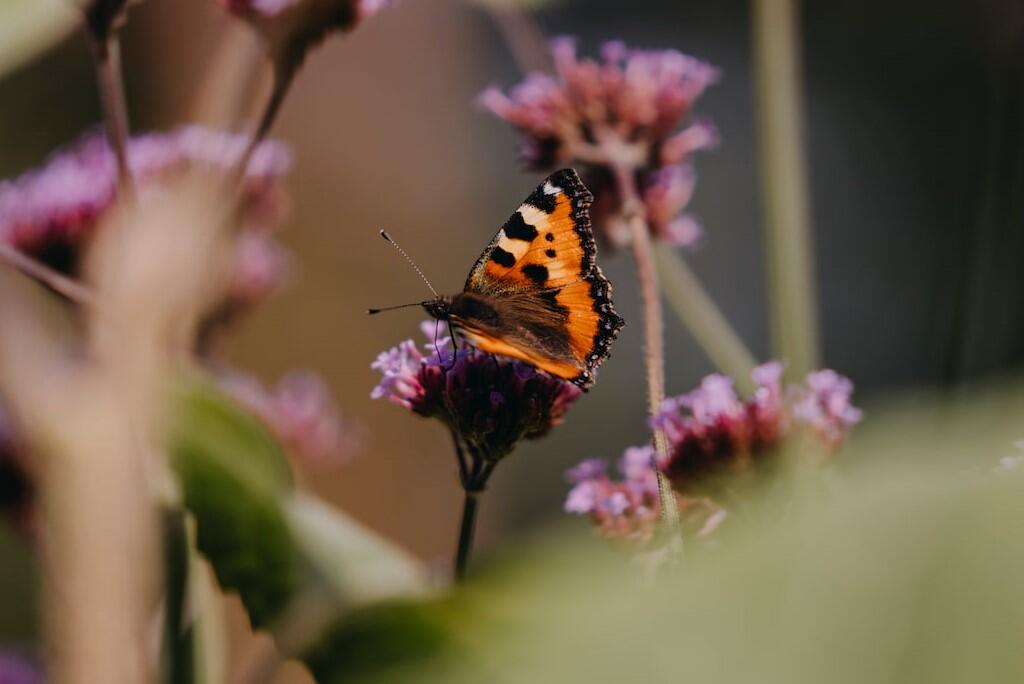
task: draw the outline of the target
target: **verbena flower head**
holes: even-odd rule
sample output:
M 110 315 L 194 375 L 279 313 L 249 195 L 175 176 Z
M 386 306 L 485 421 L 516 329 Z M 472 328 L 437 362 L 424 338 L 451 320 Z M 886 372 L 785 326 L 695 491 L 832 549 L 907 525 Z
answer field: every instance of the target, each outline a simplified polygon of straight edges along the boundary
M 507 455 L 521 439 L 537 439 L 547 434 L 561 419 L 582 392 L 576 386 L 520 361 L 484 352 L 465 345 L 454 351 L 448 337 L 438 338 L 435 345 L 435 321 L 424 322 L 423 330 L 429 341 L 421 350 L 414 341 L 408 340 L 380 354 L 371 366 L 382 374 L 381 380 L 371 393 L 372 398 L 386 398 L 424 417 L 436 418 L 446 424 L 464 442 L 474 458 L 496 461 Z
M 53 155 L 42 167 L 12 180 L 0 182 L 0 240 L 71 276 L 79 271 L 85 247 L 103 218 L 115 204 L 117 180 L 116 160 L 104 136 L 88 135 L 67 150 Z M 239 242 L 236 274 L 232 292 L 245 302 L 269 292 L 286 274 L 279 247 L 273 246 L 267 234 L 280 223 L 287 209 L 287 196 L 282 183 L 292 164 L 287 147 L 273 141 L 259 145 L 244 175 L 242 211 L 243 234 L 254 233 Z M 195 168 L 227 173 L 242 154 L 248 138 L 218 132 L 193 125 L 166 133 L 146 134 L 129 140 L 127 148 L 128 164 L 140 193 L 140 201 L 170 175 Z
M 387 0 L 220 0 L 221 5 L 228 11 L 251 24 L 264 40 L 276 67 L 288 71 L 299 68 L 309 49 L 321 42 L 329 33 L 350 31 L 361 21 L 374 14 L 387 4 Z
M 700 226 L 693 217 L 683 214 L 692 193 L 695 177 L 691 164 L 693 152 L 717 145 L 717 131 L 708 121 L 698 120 L 681 129 L 701 93 L 719 77 L 715 67 L 674 50 L 631 50 L 619 41 L 604 44 L 600 61 L 578 57 L 574 40 L 563 38 L 552 42 L 556 74 L 533 73 L 506 94 L 493 86 L 479 96 L 483 106 L 515 127 L 522 134 L 521 157 L 532 168 L 543 170 L 570 164 L 584 164 L 586 181 L 596 197 L 592 217 L 602 236 L 616 247 L 629 244 L 629 232 L 620 220 L 621 201 L 607 167 L 615 163 L 633 169 L 654 237 L 679 246 L 691 247 L 701 238 Z
M 788 401 L 781 387 L 782 364 L 774 360 L 758 367 L 751 373 L 758 389 L 745 401 L 736 394 L 731 379 L 718 375 L 707 376 L 695 391 L 665 401 L 660 412 L 652 421 L 654 425 L 663 429 L 670 445 L 670 458 L 661 467 L 677 489 L 684 492 L 700 487 L 709 477 L 748 469 L 773 450 L 788 433 L 794 421 L 808 425 L 826 448 L 833 450 L 842 444 L 849 429 L 861 419 L 861 412 L 850 404 L 853 386 L 850 380 L 828 369 L 808 374 L 806 386 L 792 389 Z
M 656 530 L 659 513 L 658 484 L 652 467 L 653 449 L 648 447 L 628 447 L 617 464 L 620 478 L 613 480 L 607 476 L 607 463 L 598 459 L 590 459 L 582 462 L 567 472 L 566 476 L 572 487 L 563 506 L 567 512 L 588 516 L 601 534 L 610 539 L 646 542 L 652 538 Z
M 264 423 L 289 453 L 308 468 L 336 464 L 351 455 L 361 440 L 361 431 L 358 426 L 342 418 L 326 383 L 317 375 L 308 371 L 292 371 L 285 375 L 273 390 L 268 391 L 256 378 L 235 370 L 221 378 L 221 384 L 230 394 Z

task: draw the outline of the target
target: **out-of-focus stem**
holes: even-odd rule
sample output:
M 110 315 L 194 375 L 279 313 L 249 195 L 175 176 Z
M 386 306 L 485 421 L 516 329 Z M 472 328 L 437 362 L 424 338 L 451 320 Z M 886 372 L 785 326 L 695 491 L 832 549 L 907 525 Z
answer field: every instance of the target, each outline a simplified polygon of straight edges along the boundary
M 665 397 L 663 327 L 662 313 L 649 230 L 644 214 L 644 210 L 637 191 L 632 168 L 619 164 L 612 165 L 622 201 L 623 213 L 631 228 L 631 246 L 641 291 L 644 315 L 644 359 L 648 392 L 648 414 L 653 418 L 658 412 Z M 668 443 L 661 427 L 653 426 L 653 440 L 655 451 L 654 461 L 651 465 L 657 477 L 661 518 L 671 538 L 678 539 L 679 516 L 674 496 L 670 485 L 657 464 L 668 461 Z
M 235 169 L 235 176 L 240 179 L 244 176 L 255 150 L 266 137 L 275 121 L 286 96 L 294 79 L 295 72 L 294 68 L 275 68 L 271 91 L 255 131 L 248 143 L 247 147 L 237 163 Z
M 134 187 L 127 156 L 127 143 L 129 127 L 125 99 L 120 54 L 120 44 L 116 35 L 105 39 L 93 38 L 93 51 L 97 80 L 107 139 L 114 153 L 117 165 L 119 189 L 130 194 L 134 194 Z
M 233 22 L 227 28 L 209 63 L 203 83 L 190 109 L 190 120 L 210 124 L 217 128 L 236 130 L 250 117 L 255 106 L 255 91 L 262 91 L 265 63 L 264 51 L 253 32 L 238 22 Z
M 772 332 L 775 355 L 781 357 L 794 375 L 802 375 L 819 365 L 819 345 L 812 237 L 801 91 L 798 15 L 799 0 L 754 0 L 753 5 L 753 36 L 764 218 L 766 237 Z
M 657 245 L 654 254 L 662 291 L 672 308 L 719 371 L 733 378 L 741 392 L 750 393 L 755 389 L 750 373 L 756 364 L 755 359 L 685 261 L 672 249 L 664 245 Z
M 85 286 L 32 258 L 6 243 L 0 243 L 0 260 L 17 269 L 34 279 L 46 285 L 58 293 L 79 304 L 93 305 L 95 300 L 93 293 Z
M 551 58 L 544 35 L 531 14 L 514 3 L 486 3 L 485 6 L 492 20 L 498 29 L 511 52 L 521 72 L 525 74 L 533 72 L 547 72 L 551 70 Z

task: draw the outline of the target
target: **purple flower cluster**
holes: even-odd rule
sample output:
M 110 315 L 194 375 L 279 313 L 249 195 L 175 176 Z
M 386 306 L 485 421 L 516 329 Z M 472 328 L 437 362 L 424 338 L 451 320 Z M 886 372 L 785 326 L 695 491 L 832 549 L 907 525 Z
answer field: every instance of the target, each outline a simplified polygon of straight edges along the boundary
M 361 440 L 360 427 L 343 420 L 325 382 L 317 375 L 308 371 L 293 371 L 285 375 L 274 390 L 269 391 L 252 376 L 237 371 L 220 377 L 221 386 L 266 425 L 278 440 L 295 459 L 307 467 L 318 467 L 337 463 L 351 454 Z
M 378 356 L 371 366 L 382 374 L 381 380 L 371 393 L 372 398 L 386 398 L 422 416 L 440 419 L 463 441 L 474 459 L 494 462 L 509 454 L 520 439 L 537 439 L 547 434 L 562 418 L 582 392 L 572 384 L 552 376 L 527 363 L 487 353 L 465 345 L 454 351 L 448 337 L 435 339 L 437 327 L 435 321 L 426 321 L 421 328 L 429 340 L 422 352 L 413 340 L 407 340 Z
M 117 174 L 115 157 L 103 136 L 90 134 L 66 151 L 53 155 L 42 167 L 12 180 L 0 182 L 0 240 L 68 275 L 78 274 L 84 249 L 102 219 L 116 202 Z M 289 205 L 282 182 L 291 165 L 291 157 L 285 145 L 267 141 L 257 148 L 244 174 L 242 210 L 243 232 L 237 247 L 236 265 L 230 293 L 233 301 L 249 303 L 264 297 L 285 279 L 288 263 L 281 248 L 270 235 L 281 223 Z M 240 158 L 248 140 L 245 136 L 224 134 L 194 125 L 166 133 L 147 134 L 130 139 L 127 148 L 128 163 L 142 200 L 170 175 L 195 168 L 227 173 Z
M 658 484 L 650 463 L 654 453 L 650 446 L 627 448 L 617 465 L 622 479 L 613 480 L 608 477 L 606 461 L 598 459 L 590 459 L 582 462 L 567 472 L 566 477 L 573 486 L 565 502 L 566 512 L 589 516 L 601 534 L 610 539 L 646 542 L 652 538 L 656 530 L 659 514 Z
M 861 412 L 849 403 L 854 388 L 850 380 L 830 370 L 817 371 L 808 375 L 805 386 L 793 388 L 784 395 L 781 384 L 782 363 L 773 361 L 757 367 L 752 375 L 757 387 L 750 399 L 742 400 L 736 394 L 732 380 L 720 375 L 708 375 L 694 391 L 665 401 L 652 423 L 663 430 L 670 445 L 670 458 L 661 467 L 678 491 L 685 493 L 699 487 L 712 477 L 731 472 L 741 472 L 751 467 L 781 443 L 794 421 L 811 429 L 829 450 L 835 450 L 843 443 L 850 428 L 861 420 Z
M 543 170 L 578 162 L 586 166 L 585 179 L 595 196 L 592 217 L 604 238 L 617 247 L 630 243 L 630 232 L 621 217 L 622 200 L 608 167 L 625 165 L 635 176 L 654 237 L 679 246 L 693 246 L 701 237 L 701 228 L 694 218 L 683 213 L 690 200 L 696 178 L 692 165 L 693 152 L 717 145 L 717 130 L 707 121 L 697 121 L 677 131 L 706 87 L 715 82 L 719 74 L 714 67 L 676 51 L 629 50 L 620 42 L 609 42 L 603 46 L 601 61 L 578 58 L 574 41 L 565 37 L 552 42 L 556 75 L 533 73 L 506 94 L 493 86 L 479 96 L 483 106 L 515 127 L 522 135 L 521 156 L 530 167 Z
M 701 535 L 714 528 L 725 514 L 709 497 L 706 486 L 716 477 L 743 472 L 757 466 L 790 434 L 795 423 L 808 429 L 830 453 L 841 447 L 850 428 L 861 420 L 862 413 L 849 402 L 854 388 L 850 380 L 828 369 L 809 373 L 804 386 L 782 391 L 782 363 L 773 360 L 758 367 L 751 373 L 757 388 L 746 401 L 738 396 L 731 378 L 716 374 L 705 377 L 697 388 L 686 394 L 666 399 L 652 423 L 663 430 L 670 447 L 668 459 L 657 465 L 670 479 L 682 514 L 702 526 Z M 584 461 L 567 473 L 573 485 L 564 506 L 568 512 L 589 515 L 600 531 L 608 537 L 637 539 L 652 535 L 658 512 L 657 481 L 651 469 L 652 446 L 628 448 L 619 466 L 623 479 L 615 482 L 606 475 L 604 463 L 594 459 Z

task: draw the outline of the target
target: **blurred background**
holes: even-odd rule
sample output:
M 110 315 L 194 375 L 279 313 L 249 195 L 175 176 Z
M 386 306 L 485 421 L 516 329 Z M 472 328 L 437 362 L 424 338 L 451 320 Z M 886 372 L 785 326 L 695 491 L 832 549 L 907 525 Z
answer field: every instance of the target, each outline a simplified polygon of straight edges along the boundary
M 486 12 L 468 2 L 404 0 L 343 39 L 331 40 L 308 59 L 273 133 L 295 150 L 292 217 L 282 239 L 297 255 L 292 286 L 240 321 L 227 357 L 270 383 L 292 367 L 311 368 L 326 377 L 345 415 L 365 425 L 364 446 L 346 465 L 308 477 L 307 486 L 428 561 L 449 562 L 461 500 L 449 438 L 442 428 L 368 395 L 378 376 L 368 365 L 380 351 L 418 333 L 419 314 L 410 310 L 367 319 L 365 308 L 423 299 L 424 285 L 376 233 L 386 227 L 422 267 L 439 291 L 455 292 L 497 228 L 538 181 L 538 175 L 521 172 L 510 127 L 476 107 L 475 97 L 485 86 L 515 84 L 522 76 Z M 816 254 L 825 363 L 855 380 L 861 406 L 890 393 L 929 387 L 947 391 L 1018 369 L 1024 357 L 1024 212 L 1024 3 L 1015 0 L 904 2 L 808 2 L 803 11 L 803 51 Z M 723 144 L 697 160 L 698 186 L 691 208 L 704 224 L 707 240 L 687 258 L 754 353 L 763 360 L 769 353 L 756 156 L 748 5 L 735 0 L 709 2 L 582 0 L 545 8 L 536 15 L 547 36 L 578 35 L 583 55 L 616 37 L 635 47 L 676 48 L 721 67 L 723 79 L 699 101 L 695 113 L 717 124 Z M 624 447 L 646 441 L 639 299 L 628 255 L 605 251 L 599 256 L 627 324 L 594 390 L 572 410 L 565 424 L 541 443 L 525 444 L 499 468 L 483 504 L 479 540 L 481 552 L 561 514 L 564 469 L 586 457 L 616 458 Z M 202 74 L 231 23 L 210 0 L 151 1 L 134 8 L 123 46 L 132 130 L 168 129 L 187 122 Z M 0 176 L 15 176 L 98 125 L 99 114 L 87 44 L 77 36 L 0 82 Z M 713 368 L 671 313 L 666 312 L 667 380 L 670 395 L 686 391 Z M 5 562 L 0 573 L 19 573 L 19 561 Z

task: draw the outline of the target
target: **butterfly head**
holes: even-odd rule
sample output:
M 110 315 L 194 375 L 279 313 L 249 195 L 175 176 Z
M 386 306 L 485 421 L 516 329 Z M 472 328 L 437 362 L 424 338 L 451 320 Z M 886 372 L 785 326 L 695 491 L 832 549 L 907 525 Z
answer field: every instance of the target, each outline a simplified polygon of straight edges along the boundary
M 436 298 L 422 302 L 421 305 L 426 312 L 432 317 L 443 322 L 449 320 L 451 313 L 451 299 L 447 297 L 439 296 Z

